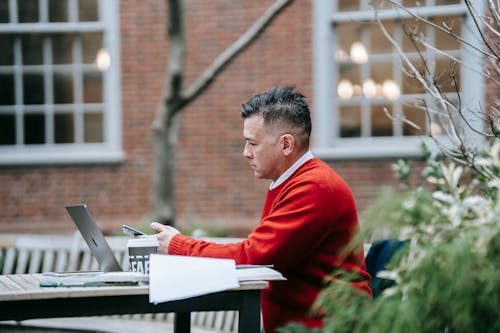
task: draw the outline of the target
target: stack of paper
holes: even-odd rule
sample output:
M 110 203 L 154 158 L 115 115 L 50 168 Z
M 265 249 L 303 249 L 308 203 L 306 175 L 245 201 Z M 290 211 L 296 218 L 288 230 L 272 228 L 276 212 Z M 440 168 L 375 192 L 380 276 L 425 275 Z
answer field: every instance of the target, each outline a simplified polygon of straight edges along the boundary
M 235 261 L 232 260 L 168 255 L 150 254 L 150 282 L 149 299 L 151 303 L 156 303 L 182 299 L 239 287 L 239 283 L 236 276 Z
M 235 288 L 239 287 L 239 281 L 276 280 L 283 280 L 284 278 L 280 273 L 269 267 L 252 265 L 242 265 L 238 270 L 233 259 L 224 259 L 197 257 L 152 254 L 150 257 L 150 292 L 149 294 L 150 302 L 157 303 L 188 298 Z
M 268 266 L 252 265 L 238 265 L 236 271 L 237 277 L 240 282 L 245 281 L 251 281 L 268 280 L 266 281 L 275 280 L 286 280 L 281 273 L 275 270 Z

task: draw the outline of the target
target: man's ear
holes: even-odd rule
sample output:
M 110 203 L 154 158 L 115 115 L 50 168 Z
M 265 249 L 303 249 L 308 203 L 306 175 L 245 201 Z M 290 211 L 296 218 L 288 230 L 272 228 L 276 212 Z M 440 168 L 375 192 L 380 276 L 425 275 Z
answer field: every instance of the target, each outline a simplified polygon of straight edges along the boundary
M 284 155 L 287 156 L 291 154 L 295 148 L 295 143 L 296 145 L 295 139 L 293 136 L 293 135 L 287 133 L 287 134 L 282 135 L 282 150 Z

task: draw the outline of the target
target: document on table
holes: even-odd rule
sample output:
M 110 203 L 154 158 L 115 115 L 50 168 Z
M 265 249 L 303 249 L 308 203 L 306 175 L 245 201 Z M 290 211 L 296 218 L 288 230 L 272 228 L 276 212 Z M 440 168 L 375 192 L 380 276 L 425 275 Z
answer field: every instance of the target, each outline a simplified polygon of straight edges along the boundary
M 148 281 L 148 276 L 144 274 L 135 272 L 70 272 L 66 273 L 48 272 L 44 272 L 40 280 L 40 287 L 85 287 L 108 286 L 116 286 L 131 285 L 146 284 Z
M 239 265 L 235 268 L 237 268 L 237 277 L 239 281 L 251 281 L 264 280 L 268 281 L 275 280 L 286 280 L 286 278 L 278 271 L 269 266 L 263 265 Z
M 150 254 L 149 301 L 156 304 L 157 303 L 183 299 L 240 287 L 237 277 L 235 261 L 231 259 L 223 259 L 169 255 L 155 254 Z

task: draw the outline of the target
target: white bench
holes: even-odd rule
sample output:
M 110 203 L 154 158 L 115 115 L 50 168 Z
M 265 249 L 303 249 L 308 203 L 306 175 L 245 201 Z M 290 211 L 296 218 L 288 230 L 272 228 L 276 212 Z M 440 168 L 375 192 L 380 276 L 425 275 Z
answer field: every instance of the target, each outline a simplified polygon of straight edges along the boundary
M 13 274 L 36 273 L 51 271 L 61 271 L 98 270 L 98 263 L 90 252 L 87 245 L 79 233 L 59 235 L 15 234 L 6 234 L 0 235 L 0 273 L 5 274 Z M 13 330 L 17 327 L 24 330 L 28 327 L 37 328 L 51 328 L 81 330 L 110 333 L 119 332 L 130 333 L 161 330 L 163 332 L 173 331 L 173 314 L 148 314 L 144 315 L 133 315 L 78 318 L 63 318 L 28 320 L 20 323 L 12 322 L 6 323 Z M 238 325 L 238 311 L 218 311 L 216 312 L 196 312 L 191 315 L 192 332 L 200 333 L 219 332 L 236 332 Z M 124 270 L 128 270 L 129 264 L 126 244 L 127 237 L 117 236 L 105 237 L 117 259 Z M 206 239 L 221 242 L 235 241 L 239 239 Z M 0 333 L 2 330 L 0 322 Z

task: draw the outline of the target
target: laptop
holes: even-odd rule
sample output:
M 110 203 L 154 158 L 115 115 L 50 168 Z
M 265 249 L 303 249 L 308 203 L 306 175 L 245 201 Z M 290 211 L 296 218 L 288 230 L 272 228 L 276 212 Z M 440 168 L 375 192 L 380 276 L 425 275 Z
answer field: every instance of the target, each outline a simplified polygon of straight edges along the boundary
M 101 269 L 105 272 L 112 272 L 123 271 L 122 267 L 120 266 L 104 236 L 90 213 L 86 205 L 82 204 L 83 205 L 66 206 L 66 209 L 89 247 L 91 252 L 98 262 Z

